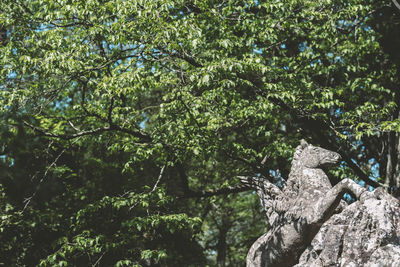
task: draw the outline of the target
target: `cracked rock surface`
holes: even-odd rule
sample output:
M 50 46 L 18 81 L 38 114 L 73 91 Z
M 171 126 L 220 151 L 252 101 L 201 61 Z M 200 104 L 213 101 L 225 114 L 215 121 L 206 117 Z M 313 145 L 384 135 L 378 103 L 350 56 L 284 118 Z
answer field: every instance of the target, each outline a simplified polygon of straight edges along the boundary
M 324 223 L 317 235 L 313 239 L 311 244 L 302 254 L 296 267 L 313 266 L 352 266 L 356 267 L 361 266 L 376 267 L 380 266 L 385 267 L 396 267 L 400 266 L 400 206 L 398 200 L 387 195 L 382 199 L 368 199 L 363 202 L 358 201 L 346 207 L 341 213 L 333 215 L 329 220 Z

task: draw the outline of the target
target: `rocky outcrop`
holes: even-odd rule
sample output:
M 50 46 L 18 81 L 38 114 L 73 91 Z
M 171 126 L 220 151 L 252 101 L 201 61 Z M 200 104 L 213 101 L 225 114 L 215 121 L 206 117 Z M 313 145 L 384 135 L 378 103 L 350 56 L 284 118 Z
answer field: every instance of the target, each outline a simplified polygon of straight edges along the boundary
M 296 267 L 313 266 L 353 266 L 396 267 L 400 266 L 400 206 L 398 200 L 383 192 L 374 199 L 367 199 L 363 203 L 358 201 L 346 207 L 341 213 L 333 215 L 328 221 L 324 223 L 310 245 L 302 254 Z
M 259 238 L 251 247 L 247 256 L 247 267 L 272 266 L 282 267 L 289 266 L 400 266 L 399 257 L 400 246 L 399 230 L 400 213 L 398 200 L 392 197 L 381 188 L 371 192 L 349 179 L 345 179 L 332 187 L 322 167 L 331 166 L 339 161 L 340 157 L 337 153 L 321 148 L 310 145 L 303 141 L 296 149 L 291 170 L 285 188 L 281 190 L 267 180 L 260 177 L 238 177 L 243 183 L 256 189 L 266 214 L 270 230 Z M 357 201 L 349 206 L 341 200 L 345 193 L 351 194 Z

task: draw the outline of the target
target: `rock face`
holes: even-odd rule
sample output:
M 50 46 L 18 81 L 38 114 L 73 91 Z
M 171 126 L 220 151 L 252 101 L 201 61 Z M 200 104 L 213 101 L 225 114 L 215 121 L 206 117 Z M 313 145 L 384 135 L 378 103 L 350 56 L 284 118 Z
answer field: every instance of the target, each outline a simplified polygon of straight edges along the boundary
M 274 266 L 281 267 L 292 266 L 400 266 L 400 209 L 399 201 L 388 194 L 380 187 L 371 193 L 350 179 L 344 179 L 333 187 L 321 167 L 331 166 L 339 161 L 340 157 L 337 153 L 310 145 L 303 141 L 296 149 L 291 170 L 285 188 L 281 190 L 270 182 L 259 177 L 239 177 L 241 182 L 256 189 L 264 209 L 271 229 L 257 240 L 251 247 L 247 256 L 247 267 Z M 359 200 L 349 206 L 341 200 L 345 192 L 349 193 Z
M 395 267 L 400 266 L 400 206 L 398 200 L 389 196 L 382 192 L 383 199 L 367 199 L 362 203 L 358 201 L 346 207 L 341 213 L 333 215 L 327 222 L 325 222 L 309 246 L 302 254 L 296 267 L 311 266 L 374 266 Z

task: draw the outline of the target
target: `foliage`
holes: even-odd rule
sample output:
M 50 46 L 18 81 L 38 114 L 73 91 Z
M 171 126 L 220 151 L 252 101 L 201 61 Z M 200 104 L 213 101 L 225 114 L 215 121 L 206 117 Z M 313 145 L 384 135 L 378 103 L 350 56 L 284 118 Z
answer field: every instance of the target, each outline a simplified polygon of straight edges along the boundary
M 399 45 L 399 11 L 388 1 L 321 1 L 297 0 L 284 1 L 142 0 L 78 0 L 3 0 L 0 4 L 0 118 L 1 149 L 0 186 L 1 224 L 0 263 L 10 266 L 52 265 L 69 266 L 133 266 L 243 265 L 247 247 L 266 229 L 255 195 L 238 186 L 236 175 L 261 175 L 278 183 L 287 177 L 294 148 L 301 138 L 341 153 L 345 162 L 331 175 L 333 184 L 343 177 L 354 177 L 374 186 L 383 183 L 392 194 L 399 194 L 400 181 L 399 148 Z

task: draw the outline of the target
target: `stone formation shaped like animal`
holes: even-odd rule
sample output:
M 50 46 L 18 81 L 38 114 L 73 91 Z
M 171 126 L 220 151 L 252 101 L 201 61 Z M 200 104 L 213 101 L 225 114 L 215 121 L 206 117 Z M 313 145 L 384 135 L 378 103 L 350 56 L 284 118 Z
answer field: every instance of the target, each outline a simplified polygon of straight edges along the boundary
M 292 163 L 291 170 L 286 185 L 283 190 L 266 180 L 259 177 L 238 177 L 242 183 L 255 188 L 265 211 L 270 229 L 267 233 L 258 238 L 249 250 L 246 261 L 247 267 L 273 266 L 277 267 L 294 266 L 298 261 L 300 256 L 311 242 L 323 224 L 336 212 L 344 194 L 349 193 L 357 199 L 363 201 L 375 197 L 374 193 L 367 190 L 350 179 L 343 179 L 333 187 L 322 168 L 337 164 L 341 158 L 338 153 L 314 146 L 302 140 L 300 145 L 296 148 Z

